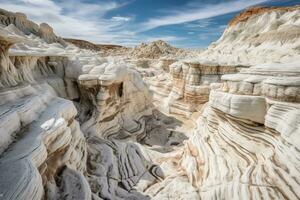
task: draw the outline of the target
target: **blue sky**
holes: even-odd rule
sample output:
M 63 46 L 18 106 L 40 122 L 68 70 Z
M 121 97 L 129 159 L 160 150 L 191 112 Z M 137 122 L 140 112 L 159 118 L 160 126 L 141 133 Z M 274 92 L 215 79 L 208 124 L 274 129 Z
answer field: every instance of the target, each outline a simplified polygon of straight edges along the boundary
M 28 18 L 38 23 L 46 22 L 52 26 L 57 34 L 63 37 L 75 38 L 88 40 L 95 43 L 116 44 L 131 46 L 137 45 L 141 42 L 150 42 L 158 39 L 162 39 L 178 47 L 201 48 L 207 47 L 211 42 L 217 40 L 221 35 L 230 19 L 240 11 L 250 6 L 258 5 L 277 6 L 287 6 L 300 4 L 300 0 L 192 0 L 64 0 L 0 0 L 0 7 L 15 12 L 22 12 L 27 14 Z

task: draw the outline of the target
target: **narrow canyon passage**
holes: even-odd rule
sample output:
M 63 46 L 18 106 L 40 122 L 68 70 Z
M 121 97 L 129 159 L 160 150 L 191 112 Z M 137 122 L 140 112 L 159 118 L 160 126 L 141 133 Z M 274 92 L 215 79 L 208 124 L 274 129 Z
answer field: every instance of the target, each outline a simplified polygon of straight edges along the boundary
M 238 15 L 230 22 L 220 39 L 204 50 L 180 49 L 160 40 L 134 47 L 103 46 L 80 40 L 64 39 L 56 35 L 51 27 L 44 23 L 39 25 L 27 19 L 26 15 L 0 9 L 0 200 L 62 200 L 122 200 L 150 200 L 249 199 L 300 199 L 300 193 L 300 39 L 300 10 L 298 6 L 283 8 L 250 8 Z

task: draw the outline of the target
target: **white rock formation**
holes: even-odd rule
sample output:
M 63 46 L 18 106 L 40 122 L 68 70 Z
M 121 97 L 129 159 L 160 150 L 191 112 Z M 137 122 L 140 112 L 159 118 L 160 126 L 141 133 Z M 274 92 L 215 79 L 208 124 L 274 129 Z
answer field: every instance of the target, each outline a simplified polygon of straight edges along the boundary
M 198 127 L 186 145 L 181 165 L 185 170 L 190 180 L 199 187 L 201 198 L 206 199 L 214 198 L 221 199 L 241 199 L 261 198 L 268 199 L 299 199 L 299 163 L 298 159 L 299 153 L 299 143 L 300 123 L 299 119 L 300 111 L 297 88 L 300 75 L 294 68 L 300 69 L 299 63 L 290 63 L 289 65 L 279 64 L 262 65 L 244 70 L 237 74 L 223 77 L 224 82 L 211 91 L 209 102 L 205 108 L 202 116 L 198 120 Z M 283 69 L 280 74 L 271 73 L 277 69 Z M 197 170 L 191 172 L 190 167 Z
M 211 44 L 206 51 L 205 50 L 198 60 L 204 59 L 221 64 L 232 65 L 242 65 L 246 66 L 265 63 L 273 63 L 278 62 L 285 63 L 299 60 L 299 47 L 300 43 L 299 38 L 300 32 L 299 27 L 300 23 L 299 18 L 299 6 L 296 6 L 287 10 L 283 9 L 270 9 L 257 14 L 254 14 L 245 21 L 237 19 L 235 24 L 228 26 L 219 40 Z
M 227 28 L 220 39 L 210 45 L 207 49 L 196 56 L 191 56 L 187 58 L 176 62 L 176 57 L 172 63 L 165 63 L 163 69 L 170 73 L 157 73 L 160 75 L 149 78 L 150 89 L 153 88 L 154 98 L 163 103 L 163 106 L 168 112 L 186 115 L 188 116 L 199 109 L 197 105 L 207 101 L 209 96 L 210 84 L 221 81 L 220 75 L 236 73 L 242 69 L 259 64 L 270 63 L 280 63 L 299 62 L 300 58 L 299 45 L 300 47 L 300 38 L 299 20 L 300 10 L 298 6 L 290 8 L 272 9 L 254 8 L 244 13 L 250 13 L 250 17 L 248 16 L 247 20 L 243 20 L 238 15 L 234 21 Z
M 102 57 L 96 52 L 80 49 L 56 36 L 51 27 L 46 24 L 38 25 L 28 20 L 24 14 L 0 10 L 0 195 L 0 199 L 147 199 L 299 199 L 300 131 L 300 68 L 299 61 L 300 31 L 300 11 L 298 7 L 279 9 L 261 9 L 246 12 L 234 20 L 218 41 L 202 52 L 193 52 L 174 48 L 161 41 L 139 47 L 119 56 Z M 181 55 L 187 55 L 188 59 L 182 59 Z

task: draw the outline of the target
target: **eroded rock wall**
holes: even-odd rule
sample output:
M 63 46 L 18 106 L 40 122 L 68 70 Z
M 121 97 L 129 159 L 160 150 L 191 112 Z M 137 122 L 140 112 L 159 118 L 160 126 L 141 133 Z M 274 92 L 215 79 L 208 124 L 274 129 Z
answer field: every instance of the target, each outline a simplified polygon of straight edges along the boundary
M 44 198 L 51 199 L 71 198 L 71 194 L 77 198 L 90 199 L 91 192 L 84 176 L 86 172 L 86 166 L 87 152 L 85 139 L 76 120 L 77 111 L 73 103 L 69 100 L 65 99 L 67 96 L 63 79 L 63 68 L 64 58 L 27 56 L 9 56 L 8 49 L 12 44 L 13 40 L 12 35 L 1 35 L 1 76 L 0 107 L 1 113 L 0 117 L 1 121 L 0 127 L 1 139 L 0 149 L 1 153 L 0 161 L 1 175 L 1 198 L 6 199 L 40 199 Z M 73 188 L 69 186 L 76 183 L 79 187 Z
M 298 50 L 299 9 L 258 13 L 229 27 L 218 42 L 212 45 L 195 59 L 168 58 L 157 57 L 163 52 L 173 55 L 169 49 L 174 49 L 162 42 L 141 46 L 148 58 L 135 58 L 115 56 L 101 57 L 96 53 L 65 44 L 54 34 L 52 28 L 45 24 L 38 26 L 19 13 L 13 13 L 1 10 L 0 45 L 0 148 L 0 197 L 4 199 L 230 199 L 299 199 L 299 154 L 300 100 L 299 91 L 300 67 L 297 61 L 299 54 Z M 270 22 L 271 26 L 265 26 L 265 22 Z M 257 36 L 252 32 L 255 28 Z M 157 52 L 152 57 L 151 52 Z
M 224 83 L 216 84 L 210 94 L 209 103 L 205 106 L 202 116 L 197 120 L 198 127 L 186 145 L 182 159 L 181 165 L 186 172 L 190 181 L 198 187 L 201 198 L 206 199 L 233 199 L 249 199 L 253 198 L 274 199 L 299 199 L 299 171 L 298 167 L 299 145 L 297 138 L 300 133 L 299 124 L 300 110 L 298 96 L 299 78 L 299 63 L 279 64 L 274 63 L 253 67 L 243 70 L 238 74 L 222 76 Z

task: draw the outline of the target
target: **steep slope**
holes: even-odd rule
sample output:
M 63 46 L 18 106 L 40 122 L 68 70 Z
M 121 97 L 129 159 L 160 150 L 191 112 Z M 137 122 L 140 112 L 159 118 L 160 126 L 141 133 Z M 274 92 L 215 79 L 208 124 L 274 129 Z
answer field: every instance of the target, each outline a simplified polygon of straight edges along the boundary
M 80 49 L 72 45 L 65 46 L 60 43 L 49 43 L 42 38 L 32 33 L 26 34 L 14 25 L 13 21 L 6 21 L 1 28 L 1 73 L 0 77 L 1 105 L 1 135 L 4 139 L 0 143 L 1 155 L 0 160 L 1 176 L 0 187 L 1 199 L 97 199 L 103 198 L 116 199 L 148 199 L 147 194 L 143 192 L 146 188 L 160 180 L 163 176 L 160 169 L 149 156 L 147 152 L 152 150 L 143 147 L 140 143 L 146 143 L 151 146 L 159 141 L 159 150 L 172 149 L 173 142 L 177 145 L 187 138 L 168 130 L 174 123 L 171 118 L 160 116 L 152 117 L 152 108 L 151 95 L 138 72 L 130 64 L 118 59 L 99 57 L 97 53 Z M 25 19 L 23 23 L 28 30 L 39 26 Z M 157 129 L 163 131 L 165 135 L 163 139 L 156 133 Z M 14 13 L 3 12 L 13 17 Z M 164 125 L 163 118 L 168 124 Z
M 203 53 L 202 57 L 213 62 L 220 62 L 230 64 L 252 65 L 270 62 L 282 62 L 284 63 L 299 60 L 299 36 L 300 32 L 299 23 L 299 6 L 283 9 L 267 9 L 251 16 L 242 18 L 238 17 L 232 21 L 219 40 L 209 46 L 207 51 Z
M 299 144 L 300 124 L 299 83 L 300 77 L 299 50 L 300 34 L 299 24 L 300 9 L 296 8 L 274 9 L 248 16 L 249 11 L 233 20 L 220 39 L 200 55 L 211 61 L 248 65 L 252 67 L 241 69 L 239 73 L 221 76 L 222 83 L 212 84 L 208 103 L 203 110 L 203 114 L 197 121 L 197 128 L 184 149 L 181 166 L 185 171 L 190 181 L 199 188 L 200 197 L 204 199 L 250 199 L 254 198 L 271 199 L 299 199 Z
M 16 42 L 20 42 L 26 39 L 12 33 L 6 29 L 2 29 L 0 34 L 1 42 L 1 90 L 0 113 L 1 153 L 0 163 L 1 173 L 1 198 L 6 199 L 24 199 L 61 198 L 66 194 L 74 193 L 75 196 L 85 198 L 90 196 L 91 192 L 87 182 L 83 175 L 86 171 L 86 164 L 87 154 L 85 139 L 80 129 L 79 124 L 75 119 L 77 112 L 75 106 L 71 101 L 58 97 L 57 93 L 65 97 L 67 93 L 59 87 L 64 85 L 63 81 L 59 75 L 55 74 L 55 71 L 60 71 L 59 67 L 63 67 L 63 59 L 59 57 L 50 59 L 42 56 L 9 56 L 8 52 L 8 48 Z M 76 176 L 76 182 L 81 188 L 68 188 L 73 181 Z M 55 90 L 50 86 L 51 84 Z
M 160 73 L 159 78 L 154 76 L 149 83 L 153 89 L 154 97 L 160 102 L 164 102 L 164 107 L 171 112 L 180 113 L 184 115 L 189 115 L 196 110 L 198 105 L 207 101 L 209 96 L 210 84 L 221 81 L 221 75 L 235 73 L 243 69 L 257 64 L 272 63 L 286 63 L 299 61 L 300 33 L 299 15 L 300 11 L 299 6 L 290 8 L 252 9 L 245 11 L 246 14 L 240 14 L 227 28 L 219 40 L 213 43 L 204 51 L 199 53 L 198 56 L 181 60 L 167 64 L 164 68 L 168 73 Z M 248 13 L 252 10 L 253 13 L 251 17 Z
M 140 46 L 122 55 L 110 55 L 105 57 L 96 52 L 79 48 L 66 42 L 54 34 L 52 28 L 44 24 L 38 25 L 28 20 L 24 14 L 0 10 L 0 136 L 0 199 L 190 199 L 300 199 L 299 173 L 300 95 L 299 35 L 300 19 L 299 7 L 278 9 L 252 8 L 232 21 L 220 39 L 204 51 L 190 51 L 174 48 L 162 41 Z
M 185 169 L 190 180 L 200 188 L 200 196 L 205 199 L 219 198 L 232 199 L 242 198 L 247 199 L 255 198 L 272 199 L 299 199 L 299 167 L 299 146 L 298 139 L 300 132 L 299 82 L 300 78 L 299 69 L 299 63 L 279 64 L 273 63 L 252 67 L 237 74 L 222 76 L 223 83 L 215 85 L 210 94 L 209 101 L 197 123 L 198 127 L 193 136 L 186 145 L 181 165 Z

